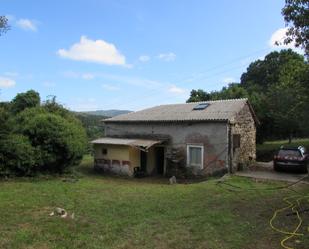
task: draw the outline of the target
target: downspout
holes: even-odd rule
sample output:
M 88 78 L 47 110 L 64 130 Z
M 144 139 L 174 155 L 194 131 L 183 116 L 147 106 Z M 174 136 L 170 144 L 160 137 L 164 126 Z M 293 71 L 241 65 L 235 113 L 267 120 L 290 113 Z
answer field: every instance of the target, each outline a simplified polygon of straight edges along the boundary
M 231 125 L 228 121 L 227 126 L 228 124 L 228 163 L 229 173 L 232 173 L 233 169 L 232 168 L 232 143 L 231 145 L 232 139 Z

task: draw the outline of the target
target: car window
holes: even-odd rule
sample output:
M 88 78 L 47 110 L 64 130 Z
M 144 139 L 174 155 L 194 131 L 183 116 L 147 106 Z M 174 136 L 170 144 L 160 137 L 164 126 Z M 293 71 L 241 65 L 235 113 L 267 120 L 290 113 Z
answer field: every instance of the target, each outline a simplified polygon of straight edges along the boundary
M 280 156 L 292 156 L 297 157 L 301 156 L 301 153 L 297 150 L 280 150 L 278 154 Z

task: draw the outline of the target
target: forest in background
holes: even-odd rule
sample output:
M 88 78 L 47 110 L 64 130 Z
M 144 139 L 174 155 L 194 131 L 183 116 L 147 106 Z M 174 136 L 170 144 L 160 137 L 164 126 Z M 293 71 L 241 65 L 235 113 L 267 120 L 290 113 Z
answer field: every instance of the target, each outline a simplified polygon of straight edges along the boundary
M 264 59 L 257 60 L 251 63 L 245 72 L 241 75 L 240 82 L 232 83 L 218 91 L 207 92 L 202 89 L 193 89 L 187 102 L 193 102 L 225 99 L 244 98 L 248 98 L 261 124 L 257 128 L 257 141 L 261 143 L 266 140 L 283 139 L 287 138 L 291 141 L 295 137 L 304 137 L 309 136 L 309 68 L 307 60 L 301 55 L 289 49 L 269 53 Z

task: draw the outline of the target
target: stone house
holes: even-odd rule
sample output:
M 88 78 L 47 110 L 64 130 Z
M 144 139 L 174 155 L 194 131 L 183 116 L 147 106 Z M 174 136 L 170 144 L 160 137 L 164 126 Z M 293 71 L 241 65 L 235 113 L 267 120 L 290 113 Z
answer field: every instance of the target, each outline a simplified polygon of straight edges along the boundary
M 132 176 L 137 172 L 142 172 L 147 175 L 189 175 L 202 176 L 228 172 L 231 173 L 255 160 L 256 154 L 256 127 L 258 120 L 250 104 L 247 99 L 224 100 L 179 104 L 163 105 L 103 120 L 105 129 L 105 137 L 92 141 L 94 148 L 94 167 L 103 171 Z

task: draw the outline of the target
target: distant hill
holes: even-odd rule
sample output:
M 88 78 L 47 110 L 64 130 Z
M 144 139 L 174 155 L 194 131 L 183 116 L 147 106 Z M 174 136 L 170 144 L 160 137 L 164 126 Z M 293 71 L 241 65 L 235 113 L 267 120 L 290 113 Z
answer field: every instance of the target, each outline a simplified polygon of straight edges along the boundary
M 109 117 L 113 117 L 118 115 L 125 114 L 132 112 L 133 111 L 125 110 L 95 110 L 97 111 L 92 111 L 82 112 L 84 113 L 92 115 L 101 116 Z

